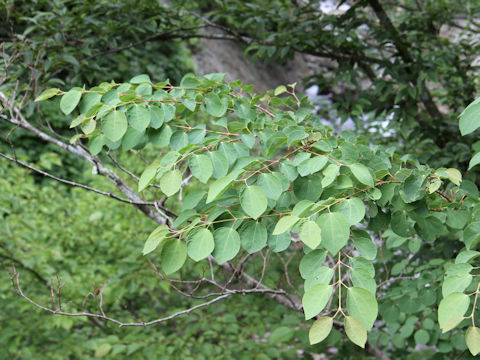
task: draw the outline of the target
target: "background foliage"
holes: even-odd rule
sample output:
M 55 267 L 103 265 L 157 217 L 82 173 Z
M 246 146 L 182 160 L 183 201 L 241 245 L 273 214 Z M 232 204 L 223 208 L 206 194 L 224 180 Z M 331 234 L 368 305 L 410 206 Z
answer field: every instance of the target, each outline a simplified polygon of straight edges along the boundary
M 441 193 L 452 200 L 447 204 L 427 194 L 425 187 L 443 179 L 453 179 L 439 167 L 467 170 L 470 157 L 479 150 L 475 134 L 461 137 L 456 116 L 474 99 L 477 92 L 475 57 L 478 53 L 478 5 L 473 1 L 420 1 L 358 1 L 343 14 L 324 15 L 316 2 L 255 2 L 233 1 L 174 3 L 170 7 L 149 1 L 89 2 L 63 1 L 5 2 L 1 32 L 5 60 L 13 59 L 0 90 L 11 95 L 18 79 L 17 93 L 28 93 L 23 104 L 26 118 L 48 130 L 48 123 L 61 135 L 71 136 L 70 121 L 59 110 L 59 102 L 34 104 L 33 100 L 44 88 L 57 87 L 67 90 L 77 85 L 89 88 L 105 80 L 126 81 L 137 74 L 148 73 L 155 82 L 168 78 L 177 86 L 185 73 L 192 70 L 187 43 L 177 40 L 210 36 L 201 32 L 205 24 L 222 31 L 219 37 L 231 38 L 244 45 L 247 55 L 269 62 L 283 62 L 298 53 L 332 61 L 328 67 L 318 66 L 316 73 L 305 81 L 330 97 L 311 124 L 322 128 L 320 118 L 354 120 L 356 133 L 346 132 L 338 140 L 351 145 L 340 156 L 376 151 L 387 154 L 388 159 L 412 170 L 413 199 L 428 198 L 430 207 L 444 210 L 428 216 L 417 202 L 412 210 L 403 193 L 395 192 L 404 204 L 392 203 L 392 208 L 408 214 L 416 234 L 398 234 L 405 218 L 383 220 L 384 203 L 375 211 L 376 193 L 367 196 L 369 225 L 379 250 L 374 266 L 380 317 L 367 339 L 393 358 L 467 358 L 465 332 L 470 320 L 463 320 L 458 329 L 443 334 L 438 326 L 437 306 L 451 289 L 467 293 L 476 292 L 476 269 L 450 267 L 465 244 L 474 251 L 477 241 L 478 195 L 475 168 L 467 172 L 459 188 L 446 180 Z M 2 174 L 0 256 L 6 269 L 14 259 L 29 294 L 43 304 L 49 304 L 49 280 L 58 274 L 67 285 L 63 290 L 66 304 L 79 307 L 85 295 L 109 282 L 103 297 L 111 314 L 121 318 L 127 314 L 143 320 L 155 313 L 171 312 L 197 303 L 179 295 L 156 277 L 141 250 L 154 225 L 129 206 L 77 189 L 71 189 L 1 161 Z M 358 358 L 360 352 L 335 329 L 321 345 L 309 346 L 308 330 L 301 315 L 276 304 L 263 295 L 238 295 L 212 308 L 171 321 L 164 327 L 129 329 L 91 321 L 44 315 L 15 296 L 6 272 L 2 276 L 2 320 L 8 325 L 0 334 L 3 343 L 8 343 L 8 357 L 30 358 L 42 353 L 60 358 L 89 356 L 151 356 L 169 358 L 171 353 L 187 358 L 237 358 L 241 352 L 248 358 L 302 358 L 328 350 L 344 358 Z M 106 182 L 92 174 L 90 166 L 18 128 L 10 137 L 19 158 L 55 174 L 107 190 Z M 283 258 L 273 256 L 264 283 L 284 285 Z M 291 279 L 300 295 L 303 280 L 297 270 L 301 255 L 292 250 Z M 121 162 L 138 175 L 145 169 L 133 154 L 120 156 Z M 205 268 L 187 261 L 184 273 L 201 276 Z M 140 152 L 150 162 L 160 153 L 149 145 Z M 270 92 L 272 108 L 284 105 L 284 99 Z M 261 272 L 261 257 L 249 264 L 248 271 Z M 3 120 L 0 124 L 4 139 L 12 127 Z M 11 151 L 7 140 L 1 142 L 2 153 Z M 166 203 L 179 212 L 179 205 Z

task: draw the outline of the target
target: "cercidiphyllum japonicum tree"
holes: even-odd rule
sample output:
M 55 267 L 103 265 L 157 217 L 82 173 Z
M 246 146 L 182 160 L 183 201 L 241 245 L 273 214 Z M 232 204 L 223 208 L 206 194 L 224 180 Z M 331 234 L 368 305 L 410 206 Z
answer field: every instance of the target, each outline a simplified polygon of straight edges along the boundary
M 61 97 L 60 108 L 66 115 L 79 111 L 69 126 L 77 130 L 67 150 L 88 155 L 97 172 L 110 178 L 131 202 L 160 224 L 144 243 L 143 254 L 158 258 L 163 271 L 167 276 L 180 270 L 186 261 L 209 261 L 217 266 L 225 266 L 242 251 L 254 256 L 267 246 L 272 252 L 295 251 L 303 253 L 298 269 L 304 281 L 301 305 L 289 305 L 296 310 L 303 308 L 306 320 L 315 319 L 310 328 L 310 343 L 319 343 L 329 335 L 333 325 L 344 323 L 345 333 L 351 341 L 361 347 L 367 343 L 367 332 L 374 327 L 381 306 L 402 296 L 400 287 L 390 294 L 375 281 L 381 277 L 384 284 L 399 280 L 386 269 L 375 277 L 375 265 L 384 254 L 376 250 L 386 244 L 408 242 L 409 257 L 397 260 L 405 268 L 422 246 L 433 244 L 439 238 L 457 242 L 455 254 L 445 261 L 445 279 L 442 288 L 443 299 L 438 308 L 438 323 L 444 333 L 468 320 L 473 324 L 466 332 L 467 345 L 474 355 L 480 351 L 480 335 L 474 319 L 479 283 L 472 284 L 476 268 L 469 263 L 480 254 L 474 249 L 479 239 L 478 190 L 473 182 L 462 179 L 461 173 L 455 168 L 433 169 L 419 163 L 413 155 L 399 156 L 394 150 L 372 145 L 349 131 L 336 135 L 308 110 L 306 100 L 297 98 L 293 83 L 257 96 L 239 81 L 228 84 L 223 83 L 224 74 L 212 74 L 201 78 L 188 73 L 177 87 L 167 82 L 153 83 L 147 75 L 136 76 L 126 83 L 104 83 L 90 89 L 74 88 L 66 92 L 56 89 L 45 90 L 35 101 L 41 101 L 57 96 Z M 141 176 L 130 175 L 138 183 L 138 193 L 133 193 L 95 158 L 108 154 L 146 147 L 154 149 L 155 158 L 142 169 Z M 415 278 L 426 279 L 420 287 L 439 286 L 429 278 L 428 271 L 444 262 L 433 259 L 414 266 Z M 11 121 L 16 125 L 35 132 L 25 119 Z M 246 283 L 261 285 L 239 270 Z M 429 305 L 434 314 L 437 303 L 435 297 Z M 389 322 L 387 309 L 382 315 L 384 325 Z M 272 293 L 278 300 L 283 293 Z

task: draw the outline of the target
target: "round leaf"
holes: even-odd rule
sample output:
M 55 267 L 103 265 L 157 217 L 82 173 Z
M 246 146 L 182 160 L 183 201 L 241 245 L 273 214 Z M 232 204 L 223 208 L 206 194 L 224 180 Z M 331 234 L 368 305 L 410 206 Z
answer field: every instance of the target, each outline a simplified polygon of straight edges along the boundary
M 333 323 L 333 319 L 330 317 L 321 317 L 314 322 L 311 327 L 309 331 L 309 340 L 311 345 L 319 343 L 325 339 L 330 333 L 332 329 Z
M 62 112 L 66 115 L 70 114 L 73 110 L 78 104 L 80 100 L 82 95 L 82 91 L 78 89 L 74 88 L 63 95 L 60 102 L 60 108 Z
M 128 123 L 135 129 L 140 132 L 144 131 L 150 123 L 151 119 L 151 115 L 149 110 L 144 106 L 135 104 L 131 106 L 127 112 Z
M 189 160 L 189 168 L 193 175 L 203 183 L 206 183 L 213 174 L 213 168 L 212 163 L 210 159 L 207 155 L 202 154 L 198 155 L 192 155 Z
M 374 180 L 369 170 L 365 165 L 358 163 L 351 165 L 350 169 L 357 180 L 361 183 L 368 186 L 373 187 L 374 185 Z
M 215 117 L 220 117 L 224 115 L 227 109 L 227 102 L 223 101 L 222 102 L 220 98 L 217 94 L 211 93 L 205 97 L 205 106 L 207 113 Z
M 229 188 L 231 184 L 234 180 L 231 176 L 226 176 L 219 179 L 212 183 L 209 189 L 206 203 L 208 204 L 209 203 L 215 200 L 219 197 Z
M 476 356 L 479 352 L 480 354 L 480 329 L 476 327 L 469 327 L 467 330 L 465 339 L 469 350 L 473 356 Z
M 321 231 L 317 224 L 313 221 L 307 220 L 300 225 L 299 232 L 300 239 L 304 242 L 303 243 L 312 249 L 314 249 L 320 244 L 321 240 Z
M 250 253 L 254 253 L 259 251 L 266 245 L 267 241 L 267 231 L 265 227 L 262 223 L 250 221 L 243 227 L 240 233 L 241 242 L 242 246 L 246 251 Z
M 343 201 L 338 204 L 334 207 L 334 211 L 342 213 L 345 217 L 350 225 L 354 225 L 360 222 L 364 218 L 365 214 L 365 206 L 362 200 L 358 198 L 354 197 Z
M 126 132 L 128 125 L 127 119 L 124 113 L 120 111 L 113 111 L 106 116 L 102 121 L 102 128 L 106 137 L 111 141 L 115 142 L 121 139 Z
M 303 256 L 299 266 L 300 273 L 303 279 L 309 278 L 315 274 L 317 269 L 321 267 L 325 261 L 327 254 L 325 250 L 314 250 Z
M 364 348 L 367 340 L 367 331 L 364 325 L 358 320 L 354 317 L 350 316 L 345 316 L 345 331 L 348 338 L 355 344 L 363 348 Z
M 182 179 L 182 175 L 180 170 L 176 169 L 167 172 L 161 177 L 160 182 L 160 189 L 165 195 L 169 197 L 173 195 L 180 190 Z
M 439 305 L 438 312 L 438 321 L 439 325 L 442 330 L 444 329 L 446 325 L 448 320 L 455 317 L 463 317 L 469 306 L 470 300 L 468 296 L 459 292 L 455 292 L 450 294 L 446 297 L 442 299 Z
M 332 212 L 330 213 L 326 213 L 322 215 L 317 219 L 317 223 L 320 227 L 322 236 L 322 244 L 332 255 L 336 255 L 340 249 L 344 247 L 346 244 L 350 234 L 349 224 L 347 220 L 344 215 L 338 212 Z
M 36 98 L 35 98 L 34 102 L 39 102 L 45 100 L 54 96 L 61 91 L 57 88 L 51 88 L 45 90 Z
M 214 241 L 212 233 L 206 228 L 202 228 L 189 235 L 187 243 L 187 248 L 188 256 L 195 261 L 199 261 L 207 257 L 211 254 L 214 249 Z
M 304 296 L 302 298 L 302 303 L 305 315 L 305 319 L 307 320 L 312 318 L 319 314 L 326 306 L 332 294 L 333 289 L 332 285 L 321 284 L 317 284 L 305 292 Z
M 371 329 L 377 317 L 378 313 L 378 305 L 375 296 L 369 291 L 365 289 L 358 287 L 350 287 L 347 292 L 347 307 L 349 315 L 357 319 L 364 325 L 366 329 Z
M 236 230 L 231 228 L 223 227 L 216 230 L 213 235 L 214 237 L 215 247 L 212 255 L 216 259 L 219 264 L 221 264 L 232 259 L 237 254 L 240 249 L 240 245 L 241 243 L 239 235 Z
M 240 202 L 241 206 L 245 213 L 255 219 L 264 213 L 267 208 L 268 202 L 266 195 L 260 187 L 253 185 L 245 188 L 241 194 L 240 198 Z
M 274 235 L 278 235 L 290 230 L 291 230 L 300 219 L 296 216 L 283 216 L 277 223 L 274 229 L 273 234 Z
M 160 259 L 162 268 L 166 275 L 172 274 L 181 268 L 185 262 L 187 255 L 187 247 L 185 243 L 181 240 L 176 238 L 172 238 L 165 241 L 161 254 Z
M 167 225 L 160 225 L 149 235 L 142 251 L 143 255 L 145 255 L 155 250 L 158 246 L 165 238 L 169 233 L 169 230 Z

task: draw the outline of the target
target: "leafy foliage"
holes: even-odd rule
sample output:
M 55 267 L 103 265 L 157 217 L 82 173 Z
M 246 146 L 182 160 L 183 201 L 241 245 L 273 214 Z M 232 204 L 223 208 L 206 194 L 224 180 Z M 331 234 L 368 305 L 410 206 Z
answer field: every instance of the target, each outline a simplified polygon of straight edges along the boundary
M 137 76 L 128 83 L 111 83 L 83 91 L 82 97 L 94 92 L 102 95 L 100 102 L 80 113 L 84 121 L 94 120 L 98 128 L 72 140 L 81 142 L 84 137 L 91 144 L 100 137 L 107 148 L 115 151 L 127 138 L 126 132 L 142 122 L 142 137 L 134 147 L 143 148 L 157 132 L 170 128 L 170 140 L 156 151 L 157 158 L 147 168 L 150 186 L 159 181 L 161 191 L 169 198 L 178 191 L 195 155 L 210 163 L 212 153 L 218 152 L 224 155 L 226 169 L 214 179 L 208 180 L 215 165 L 196 168 L 197 178 L 203 178 L 209 187 L 192 205 L 178 214 L 177 226 L 160 226 L 150 237 L 145 246 L 148 253 L 164 243 L 159 250 L 162 267 L 167 275 L 182 268 L 187 252 L 196 261 L 210 254 L 221 264 L 234 258 L 242 245 L 250 254 L 259 251 L 267 244 L 266 238 L 290 231 L 298 232 L 304 243 L 304 260 L 300 264 L 305 290 L 302 301 L 306 320 L 322 313 L 334 293 L 339 306 L 332 318 L 344 314 L 346 335 L 358 346 L 365 346 L 367 330 L 372 329 L 379 312 L 374 262 L 360 255 L 365 252 L 371 260 L 376 254 L 370 233 L 363 229 L 382 232 L 396 244 L 387 247 L 396 247 L 408 240 L 408 250 L 416 254 L 422 246 L 428 246 L 441 236 L 458 237 L 458 228 L 466 227 L 462 237 L 468 252 L 476 245 L 476 230 L 470 235 L 468 228 L 476 226 L 474 215 L 470 212 L 478 197 L 475 185 L 467 180 L 463 181 L 459 171 L 452 168 L 433 169 L 421 164 L 411 156 L 401 156 L 380 146 L 369 147 L 362 144 L 362 139 L 350 132 L 344 132 L 337 136 L 310 114 L 301 111 L 306 104 L 295 96 L 278 98 L 271 91 L 261 95 L 249 94 L 239 81 L 228 85 L 222 82 L 223 74 L 212 74 L 203 78 L 188 74 L 181 82 L 195 84 L 194 88 L 176 87 L 166 82 L 159 83 L 139 82 Z M 469 297 L 463 293 L 471 283 L 469 258 L 448 267 L 443 287 L 443 298 L 438 311 L 440 328 L 449 330 L 460 323 L 450 319 L 464 316 L 470 303 Z M 277 200 L 269 199 L 258 181 L 269 174 L 276 176 L 282 191 Z M 114 142 L 108 135 L 112 128 L 107 119 L 112 116 L 126 118 Z M 214 246 L 200 255 L 188 250 L 181 240 L 187 241 L 189 248 L 200 248 L 212 236 L 209 229 L 213 231 Z M 326 164 L 334 164 L 338 172 L 328 184 L 322 187 Z M 301 127 L 308 136 L 287 142 L 291 127 Z M 152 113 L 164 113 L 162 128 L 151 128 Z M 337 259 L 331 269 L 322 265 L 326 255 L 331 259 Z M 428 332 L 414 334 L 417 341 L 427 343 Z M 190 182 L 184 189 L 204 187 L 203 182 Z M 196 106 L 190 110 L 184 105 L 185 99 L 194 99 Z M 462 273 L 466 280 L 460 283 L 457 276 L 450 287 L 448 279 Z M 252 135 L 256 141 L 245 144 L 241 135 Z M 434 191 L 426 191 L 432 182 L 443 183 Z M 172 107 L 172 116 L 165 117 L 164 104 Z M 320 337 L 314 325 L 311 336 L 314 342 Z M 131 110 L 143 106 L 142 119 Z M 409 320 L 410 332 L 403 327 L 408 337 L 413 331 L 414 320 Z M 341 270 L 349 270 L 349 280 L 345 282 Z M 70 97 L 70 92 L 58 92 L 55 96 Z M 366 244 L 358 249 L 359 253 L 351 252 L 358 243 Z M 392 300 L 392 295 L 383 296 L 386 305 Z M 345 288 L 347 294 L 345 304 L 341 298 Z M 452 195 L 446 196 L 447 188 Z
M 26 94 L 25 114 L 29 120 L 43 115 L 53 123 L 39 122 L 39 128 L 54 128 L 113 169 L 123 162 L 131 176 L 122 178 L 152 204 L 166 206 L 168 221 L 155 229 L 125 206 L 120 206 L 34 178 L 47 186 L 38 187 L 26 173 L 7 166 L 2 175 L 2 222 L 7 238 L 1 240 L 0 257 L 12 261 L 41 283 L 31 287 L 46 304 L 45 279 L 59 273 L 68 284 L 66 297 L 74 299 L 92 290 L 90 283 L 109 281 L 104 301 L 113 315 L 126 316 L 115 296 L 124 299 L 140 318 L 152 316 L 152 309 L 181 309 L 199 303 L 171 294 L 169 279 L 194 281 L 210 271 L 219 276 L 228 264 L 238 264 L 238 270 L 259 274 L 267 287 L 290 290 L 301 299 L 310 330 L 306 330 L 299 315 L 249 296 L 217 304 L 202 317 L 190 315 L 165 329 L 127 332 L 60 317 L 38 317 L 36 341 L 14 338 L 32 323 L 19 314 L 1 335 L 9 356 L 31 357 L 50 342 L 44 333 L 59 334 L 62 346 L 57 358 L 101 356 L 209 358 L 226 357 L 291 358 L 334 348 L 340 358 L 359 358 L 358 347 L 376 346 L 393 357 L 444 358 L 464 357 L 479 352 L 477 311 L 479 220 L 476 172 L 480 154 L 475 132 L 480 125 L 475 64 L 478 3 L 470 1 L 358 1 L 347 6 L 345 12 L 325 14 L 317 1 L 230 1 L 172 3 L 168 6 L 147 1 L 79 3 L 48 1 L 7 3 L 7 27 L 0 27 L 5 58 L 13 61 L 5 71 L 8 81 L 0 85 L 0 92 L 13 95 L 17 78 Z M 306 81 L 331 98 L 311 113 L 306 99 L 299 97 L 292 83 L 258 95 L 239 81 L 226 85 L 222 73 L 201 77 L 183 74 L 191 69 L 184 46 L 166 39 L 202 37 L 205 25 L 219 31 L 227 38 L 243 42 L 251 58 L 280 63 L 299 53 L 330 61 Z M 95 176 L 87 175 L 71 155 L 52 153 L 24 130 L 2 125 L 2 130 L 17 145 L 18 155 L 44 169 L 65 172 L 91 185 L 106 186 Z M 322 118 L 354 121 L 355 131 L 334 132 Z M 147 261 L 160 262 L 160 281 L 146 277 Z M 19 313 L 17 304 L 5 295 L 1 301 L 8 313 Z M 76 329 L 70 338 L 61 338 L 62 329 Z M 19 67 L 14 60 L 19 51 L 24 59 Z M 70 302 L 64 305 L 73 311 L 82 308 Z M 449 35 L 451 29 L 460 29 L 457 39 Z M 120 270 L 112 265 L 125 255 Z M 45 217 L 55 217 L 56 224 L 45 223 Z M 29 312 L 30 306 L 22 303 L 20 311 Z M 152 292 L 169 296 L 152 299 Z M 270 345 L 284 343 L 280 351 Z M 151 79 L 172 79 L 157 83 Z

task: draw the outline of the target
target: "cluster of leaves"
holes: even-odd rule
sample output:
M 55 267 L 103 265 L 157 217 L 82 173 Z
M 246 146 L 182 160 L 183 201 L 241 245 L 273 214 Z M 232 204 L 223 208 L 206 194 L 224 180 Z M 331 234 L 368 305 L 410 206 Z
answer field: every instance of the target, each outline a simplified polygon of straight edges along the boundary
M 320 63 L 307 83 L 317 86 L 320 94 L 331 95 L 328 105 L 322 107 L 322 114 L 328 119 L 340 118 L 344 121 L 353 119 L 358 133 L 365 132 L 377 143 L 398 144 L 396 137 L 403 137 L 404 151 L 410 151 L 413 145 L 423 162 L 437 167 L 460 162 L 465 169 L 470 153 L 471 137 L 460 139 L 456 123 L 456 115 L 473 100 L 477 90 L 478 63 L 476 59 L 479 52 L 478 41 L 479 26 L 476 20 L 480 11 L 478 1 L 457 1 L 411 0 L 393 1 L 364 0 L 345 4 L 337 11 L 326 13 L 322 10 L 322 1 L 258 1 L 220 0 L 206 6 L 205 13 L 214 21 L 226 27 L 232 33 L 245 40 L 247 55 L 270 62 L 282 62 L 299 53 L 307 54 L 317 58 Z M 389 131 L 382 129 L 387 122 Z
M 211 256 L 220 264 L 233 259 L 242 248 L 249 253 L 257 253 L 267 245 L 274 253 L 289 249 L 293 233 L 297 233 L 304 246 L 299 270 L 304 282 L 303 308 L 307 320 L 319 316 L 310 329 L 310 341 L 315 344 L 326 338 L 332 329 L 333 319 L 339 315 L 345 317 L 345 332 L 352 342 L 363 347 L 378 315 L 375 275 L 378 239 L 370 237 L 375 232 L 385 233 L 387 247 L 397 247 L 407 242 L 410 253 L 416 254 L 423 245 L 430 245 L 442 237 L 460 240 L 457 251 L 466 246 L 455 258 L 455 266 L 446 261 L 446 278 L 442 290 L 444 297 L 439 308 L 439 325 L 446 332 L 460 323 L 471 302 L 467 295 L 462 294 L 471 284 L 471 262 L 479 253 L 473 250 L 478 241 L 476 214 L 478 190 L 473 182 L 462 179 L 460 172 L 453 168 L 433 169 L 421 164 L 411 155 L 402 156 L 381 146 L 369 146 L 363 139 L 348 131 L 336 136 L 305 108 L 305 101 L 297 98 L 292 85 L 257 95 L 239 81 L 226 85 L 221 74 L 212 74 L 203 78 L 188 73 L 177 87 L 167 82 L 154 83 L 145 75 L 136 76 L 127 83 L 104 83 L 88 90 L 77 88 L 64 92 L 58 89 L 48 89 L 39 96 L 38 101 L 61 95 L 60 107 L 66 115 L 78 108 L 79 114 L 70 125 L 82 131 L 71 139 L 72 144 L 87 138 L 91 154 L 99 154 L 105 146 L 110 151 L 139 149 L 150 143 L 155 147 L 157 156 L 143 171 L 138 182 L 138 191 L 160 192 L 170 200 L 175 201 L 174 195 L 186 191 L 178 216 L 153 231 L 146 242 L 143 251 L 145 255 L 155 251 L 166 274 L 172 274 L 184 266 L 187 256 L 196 262 Z M 417 331 L 414 339 L 419 343 L 427 343 L 426 334 Z M 420 263 L 415 271 L 420 273 L 430 265 Z M 324 266 L 327 257 L 334 260 L 332 267 Z M 329 308 L 334 299 L 338 299 L 338 309 Z M 393 297 L 388 292 L 382 296 L 388 301 Z M 407 322 L 412 329 L 418 318 Z M 475 305 L 469 318 L 474 321 Z M 478 290 L 470 294 L 476 301 Z M 422 287 L 434 286 L 426 281 Z M 462 295 L 463 303 L 455 302 Z M 469 329 L 467 339 L 473 336 Z
M 2 2 L 0 16 L 0 39 L 2 58 L 0 62 L 0 73 L 7 78 L 0 77 L 0 90 L 8 95 L 22 92 L 26 94 L 24 114 L 27 118 L 44 126 L 52 126 L 60 135 L 69 131 L 56 104 L 46 104 L 39 108 L 31 101 L 42 88 L 55 86 L 70 87 L 74 84 L 95 84 L 107 73 L 114 79 L 124 79 L 141 72 L 149 72 L 178 83 L 183 75 L 194 68 L 187 45 L 175 40 L 177 33 L 170 30 L 188 28 L 191 22 L 175 10 L 150 1 L 118 1 L 113 4 L 108 1 L 13 1 L 7 0 Z M 35 149 L 46 146 L 32 135 L 20 130 L 11 134 L 10 139 L 17 144 L 16 152 L 25 153 L 36 163 L 39 159 L 39 152 Z M 77 161 L 71 157 L 61 155 L 64 165 L 57 174 L 72 178 L 80 177 L 75 169 Z M 159 35 L 145 42 L 144 35 L 153 33 Z M 7 133 L 6 125 L 1 121 L 0 131 Z M 56 150 L 51 146 L 47 145 L 46 154 Z

